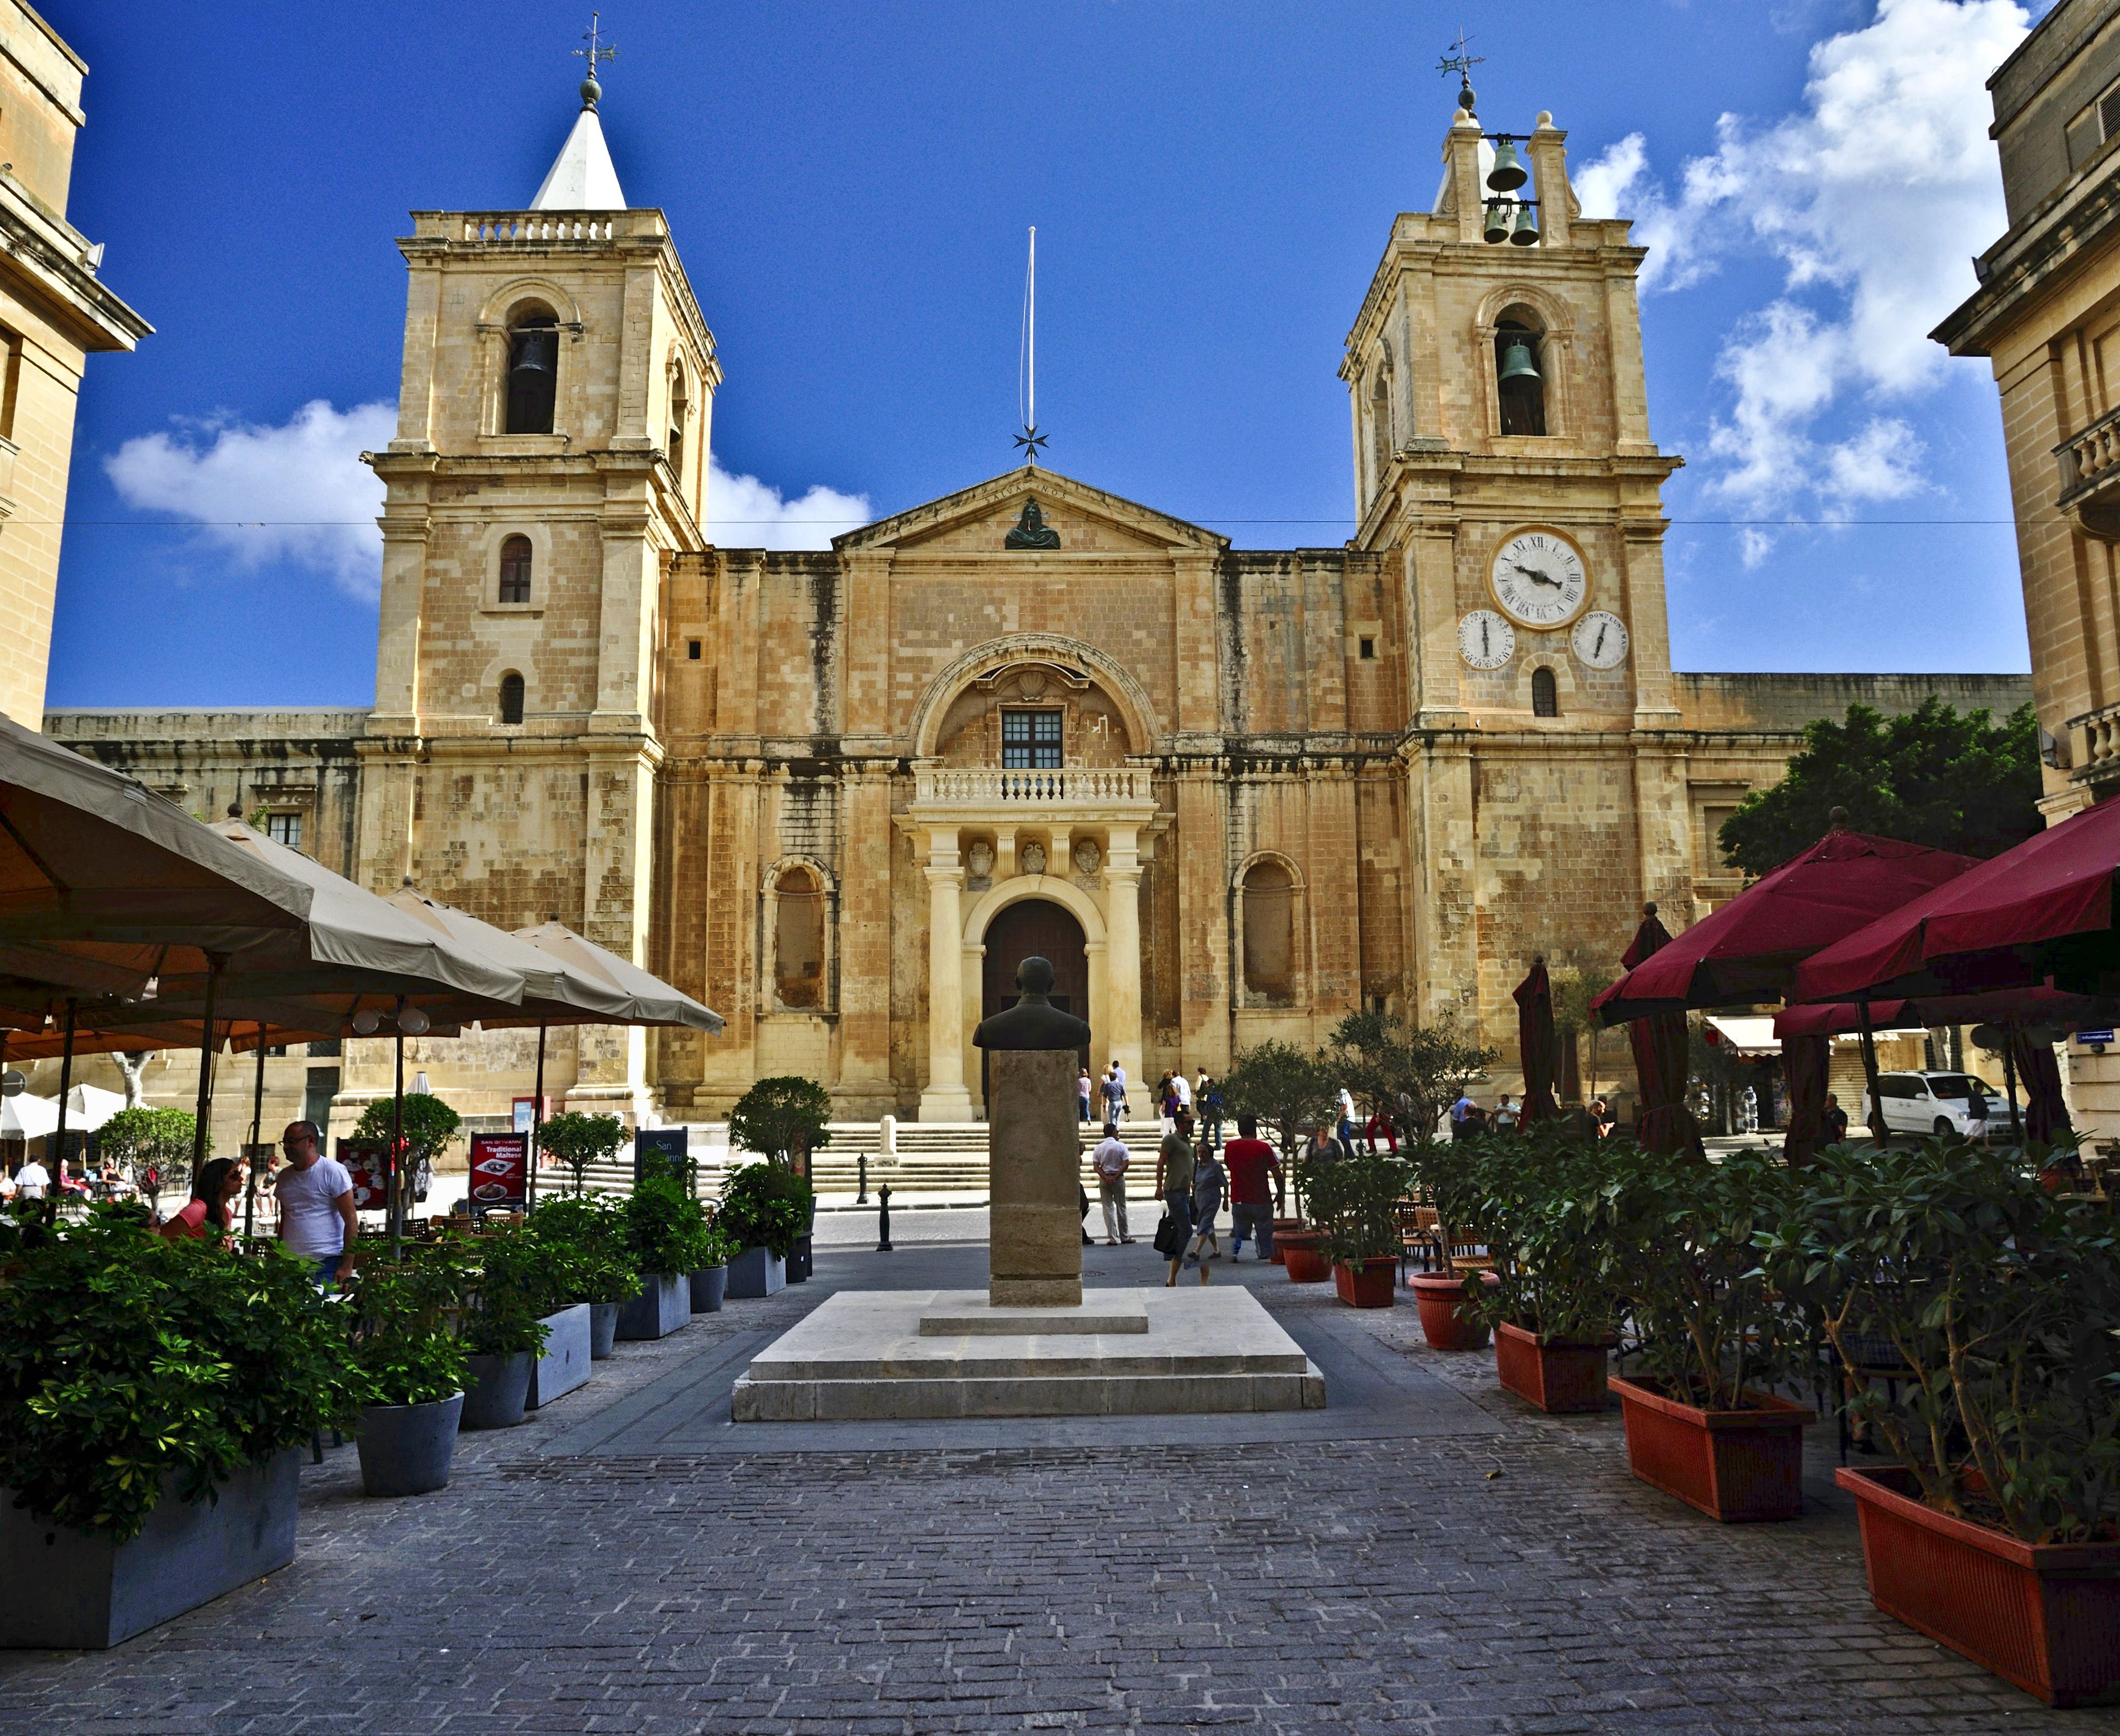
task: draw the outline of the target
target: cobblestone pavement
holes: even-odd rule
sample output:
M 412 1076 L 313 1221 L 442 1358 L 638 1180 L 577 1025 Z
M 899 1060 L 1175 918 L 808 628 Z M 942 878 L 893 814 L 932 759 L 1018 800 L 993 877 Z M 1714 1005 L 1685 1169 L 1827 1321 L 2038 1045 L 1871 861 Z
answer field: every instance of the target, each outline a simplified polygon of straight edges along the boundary
M 1299 1339 L 1348 1322 L 1498 1422 L 1495 1432 L 1364 1440 L 1049 1446 L 1025 1423 L 1014 1443 L 986 1449 L 555 1457 L 557 1437 L 691 1361 L 720 1362 L 736 1339 L 799 1319 L 831 1282 L 888 1283 L 889 1257 L 850 1251 L 821 1256 L 820 1282 L 704 1317 L 662 1344 L 624 1346 L 591 1386 L 516 1431 L 463 1437 L 451 1488 L 413 1502 L 364 1501 L 351 1447 L 305 1470 L 300 1553 L 292 1568 L 104 1655 L 15 1654 L 0 1660 L 0 1730 L 95 1733 L 921 1733 L 1095 1729 L 1512 1736 L 1566 1732 L 2111 1732 L 2113 1712 L 2053 1713 L 1870 1608 L 1852 1516 L 1829 1483 L 1829 1440 L 1814 1455 L 1805 1518 L 1785 1526 L 1718 1527 L 1629 1477 L 1617 1417 L 1541 1418 L 1498 1393 L 1490 1358 L 1426 1351 L 1410 1307 L 1356 1314 L 1269 1270 L 1242 1273 Z

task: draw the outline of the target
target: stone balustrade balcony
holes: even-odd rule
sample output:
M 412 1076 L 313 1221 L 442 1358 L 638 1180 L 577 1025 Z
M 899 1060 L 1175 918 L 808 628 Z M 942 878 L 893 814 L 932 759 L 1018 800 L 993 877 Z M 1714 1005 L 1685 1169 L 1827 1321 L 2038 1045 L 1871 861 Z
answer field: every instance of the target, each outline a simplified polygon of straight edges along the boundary
M 449 212 L 425 211 L 413 213 L 416 239 L 482 246 L 518 245 L 528 249 L 568 245 L 607 246 L 618 240 L 635 239 L 659 242 L 667 238 L 667 226 L 661 211 L 653 209 L 609 211 L 528 211 Z
M 2059 510 L 2088 535 L 2108 541 L 2120 541 L 2120 410 L 2113 411 L 2069 438 L 2054 449 L 2060 469 Z
M 1156 811 L 1150 772 L 1141 768 L 1119 767 L 1002 769 L 989 768 L 924 768 L 915 770 L 914 811 L 923 815 L 1053 820 L 1146 819 Z
M 2067 757 L 2065 765 L 2073 782 L 2100 783 L 2120 777 L 2120 705 L 2116 703 L 2070 719 L 2064 726 Z

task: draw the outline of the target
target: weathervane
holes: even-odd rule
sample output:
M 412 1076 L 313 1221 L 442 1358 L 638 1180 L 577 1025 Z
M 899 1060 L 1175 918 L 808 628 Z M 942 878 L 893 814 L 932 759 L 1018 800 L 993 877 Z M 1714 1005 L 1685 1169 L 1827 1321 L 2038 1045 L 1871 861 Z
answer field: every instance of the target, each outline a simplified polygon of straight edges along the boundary
M 1014 439 L 1013 444 L 1024 451 L 1028 466 L 1035 468 L 1039 452 L 1047 443 L 1047 438 L 1039 433 L 1035 422 L 1034 405 L 1035 241 L 1035 227 L 1030 229 L 1029 258 L 1020 360 L 1020 410 L 1024 431 Z
M 1452 53 L 1440 60 L 1437 70 L 1446 76 L 1454 71 L 1460 77 L 1459 105 L 1468 115 L 1474 113 L 1476 94 L 1468 80 L 1471 67 L 1484 63 L 1485 57 L 1470 57 L 1466 51 L 1471 39 L 1462 30 L 1461 26 Z
M 616 46 L 599 46 L 600 12 L 593 11 L 591 30 L 583 34 L 583 39 L 589 46 L 572 51 L 577 57 L 586 58 L 588 72 L 581 91 L 585 108 L 594 109 L 602 92 L 597 77 L 598 63 L 614 62 L 619 53 Z

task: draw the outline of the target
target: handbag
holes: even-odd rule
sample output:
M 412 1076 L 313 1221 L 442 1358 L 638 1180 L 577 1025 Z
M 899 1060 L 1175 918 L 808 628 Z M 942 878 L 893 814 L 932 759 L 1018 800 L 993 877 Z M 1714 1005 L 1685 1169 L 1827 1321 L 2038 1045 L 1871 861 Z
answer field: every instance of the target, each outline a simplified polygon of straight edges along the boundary
M 1153 1240 L 1153 1246 L 1167 1258 L 1177 1258 L 1179 1251 L 1180 1234 L 1175 1218 L 1166 1210 L 1158 1225 Z

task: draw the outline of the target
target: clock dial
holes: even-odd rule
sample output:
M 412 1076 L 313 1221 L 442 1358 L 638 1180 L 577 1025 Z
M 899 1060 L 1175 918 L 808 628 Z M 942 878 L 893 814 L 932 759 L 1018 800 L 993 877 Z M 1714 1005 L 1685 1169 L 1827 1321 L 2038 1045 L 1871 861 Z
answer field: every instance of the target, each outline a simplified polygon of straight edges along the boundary
M 1515 651 L 1514 631 L 1504 618 L 1491 610 L 1476 610 L 1460 618 L 1458 637 L 1461 655 L 1466 663 L 1476 670 L 1489 671 L 1500 668 L 1509 662 Z
M 1577 657 L 1589 668 L 1602 671 L 1615 669 L 1625 661 L 1630 643 L 1625 624 L 1613 613 L 1595 610 L 1583 615 L 1574 625 L 1570 639 Z
M 1537 630 L 1550 630 L 1564 626 L 1580 611 L 1588 595 L 1588 576 L 1581 553 L 1565 538 L 1553 531 L 1526 530 L 1508 538 L 1495 555 L 1490 577 L 1494 595 L 1502 610 L 1519 624 Z

